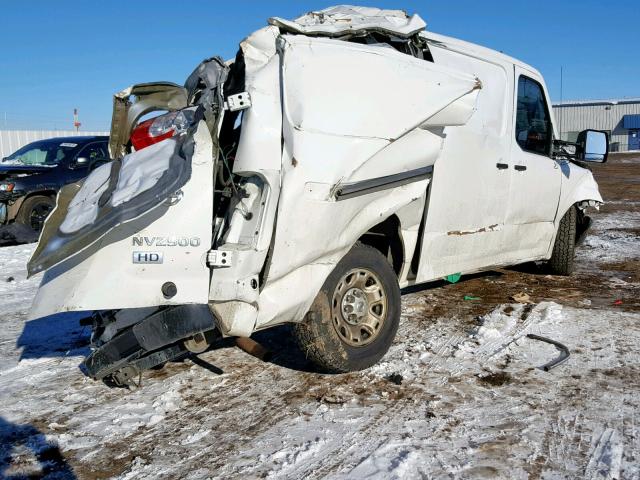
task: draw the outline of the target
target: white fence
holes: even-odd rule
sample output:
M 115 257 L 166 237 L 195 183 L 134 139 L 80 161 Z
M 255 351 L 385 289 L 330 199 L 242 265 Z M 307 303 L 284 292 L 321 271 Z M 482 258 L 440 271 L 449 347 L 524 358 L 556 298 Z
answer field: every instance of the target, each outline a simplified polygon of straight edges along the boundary
M 51 131 L 29 130 L 0 130 L 0 158 L 4 158 L 23 146 L 34 141 L 43 139 L 59 137 L 85 136 L 102 135 L 108 136 L 110 132 L 88 132 L 82 131 L 78 132 L 72 131 Z

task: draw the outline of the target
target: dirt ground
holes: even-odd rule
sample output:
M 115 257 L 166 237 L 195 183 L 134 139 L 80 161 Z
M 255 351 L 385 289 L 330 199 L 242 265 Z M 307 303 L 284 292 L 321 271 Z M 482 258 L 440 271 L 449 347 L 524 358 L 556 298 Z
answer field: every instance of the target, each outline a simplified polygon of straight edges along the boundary
M 593 167 L 606 204 L 594 217 L 594 227 L 576 254 L 576 274 L 566 278 L 548 275 L 534 264 L 468 276 L 455 284 L 440 282 L 404 291 L 402 321 L 396 341 L 383 361 L 368 371 L 344 375 L 316 374 L 290 341 L 287 326 L 262 332 L 254 337 L 274 352 L 273 361 L 265 363 L 244 353 L 227 340 L 202 355 L 144 374 L 142 387 L 131 391 L 111 388 L 86 378 L 77 367 L 87 350 L 88 333 L 69 315 L 43 321 L 26 321 L 27 297 L 34 294 L 37 282 L 25 279 L 21 269 L 32 247 L 10 247 L 1 271 L 9 285 L 2 293 L 0 355 L 0 478 L 15 476 L 63 478 L 349 478 L 597 478 L 640 479 L 640 170 L 640 156 L 613 155 L 607 164 Z M 537 368 L 559 354 L 552 346 L 525 337 L 530 332 L 562 341 L 572 351 L 569 361 L 548 373 Z M 519 293 L 528 293 L 531 304 L 518 303 L 510 298 Z

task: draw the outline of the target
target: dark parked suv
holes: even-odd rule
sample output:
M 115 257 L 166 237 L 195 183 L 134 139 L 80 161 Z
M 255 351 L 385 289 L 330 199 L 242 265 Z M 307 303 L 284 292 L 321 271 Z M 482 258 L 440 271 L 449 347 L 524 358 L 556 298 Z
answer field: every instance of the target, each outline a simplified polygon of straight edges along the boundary
M 57 191 L 64 185 L 84 178 L 92 170 L 101 164 L 109 161 L 107 136 L 80 136 L 57 138 L 37 141 L 24 146 L 8 157 L 2 159 L 0 163 L 0 226 L 14 222 L 23 224 L 36 231 L 40 231 L 46 218 L 55 205 Z

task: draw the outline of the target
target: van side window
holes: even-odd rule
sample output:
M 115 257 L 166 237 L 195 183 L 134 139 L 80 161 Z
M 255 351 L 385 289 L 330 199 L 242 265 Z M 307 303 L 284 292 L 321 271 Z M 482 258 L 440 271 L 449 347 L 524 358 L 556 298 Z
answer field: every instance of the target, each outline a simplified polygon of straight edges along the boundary
M 544 155 L 549 155 L 552 137 L 552 129 L 549 112 L 547 104 L 542 87 L 539 83 L 534 80 L 524 76 L 520 76 L 518 83 L 517 114 L 516 115 L 516 139 L 521 148 L 526 151 Z

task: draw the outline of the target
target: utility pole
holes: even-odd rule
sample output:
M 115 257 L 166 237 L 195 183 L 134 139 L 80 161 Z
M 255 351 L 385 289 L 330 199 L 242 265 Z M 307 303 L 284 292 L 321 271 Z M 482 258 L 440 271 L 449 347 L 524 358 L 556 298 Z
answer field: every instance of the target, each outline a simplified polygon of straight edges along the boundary
M 564 114 L 563 97 L 563 66 L 561 66 L 560 71 L 560 100 L 561 108 L 559 109 L 560 117 L 559 121 L 560 139 L 563 140 L 563 118 Z
M 74 108 L 74 126 L 76 130 L 76 132 L 79 132 L 79 127 L 80 129 L 81 124 L 78 120 L 78 109 L 76 108 Z

